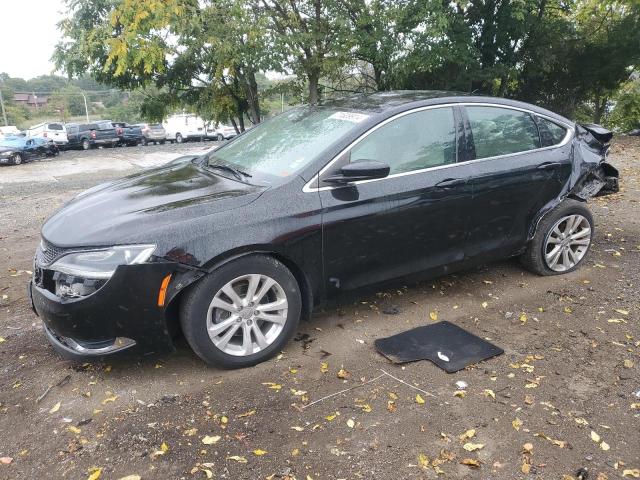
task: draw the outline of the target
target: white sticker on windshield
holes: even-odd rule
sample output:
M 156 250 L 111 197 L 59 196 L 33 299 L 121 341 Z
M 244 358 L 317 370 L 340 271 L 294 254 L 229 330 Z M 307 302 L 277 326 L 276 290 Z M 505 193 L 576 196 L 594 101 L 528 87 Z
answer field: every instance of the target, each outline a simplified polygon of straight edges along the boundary
M 361 122 L 367 119 L 369 115 L 359 113 L 351 112 L 336 112 L 328 118 L 333 119 L 347 121 L 357 123 Z

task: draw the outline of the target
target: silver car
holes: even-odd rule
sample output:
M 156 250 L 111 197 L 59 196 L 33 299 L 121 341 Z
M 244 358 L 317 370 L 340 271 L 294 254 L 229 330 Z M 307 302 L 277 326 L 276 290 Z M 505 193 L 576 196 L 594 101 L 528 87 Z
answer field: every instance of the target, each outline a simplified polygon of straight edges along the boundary
M 141 140 L 142 145 L 146 145 L 150 143 L 160 144 L 163 145 L 166 140 L 166 131 L 162 125 L 163 124 L 140 124 L 141 129 L 143 137 L 142 142 Z

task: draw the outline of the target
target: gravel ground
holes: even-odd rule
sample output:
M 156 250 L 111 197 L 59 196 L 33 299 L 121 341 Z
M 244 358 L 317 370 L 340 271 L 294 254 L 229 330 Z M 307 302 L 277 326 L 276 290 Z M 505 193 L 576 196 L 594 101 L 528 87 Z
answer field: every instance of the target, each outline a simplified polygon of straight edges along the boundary
M 592 480 L 640 476 L 640 392 L 640 285 L 639 139 L 622 138 L 613 146 L 610 161 L 621 170 L 622 192 L 590 201 L 596 222 L 595 243 L 582 269 L 567 275 L 541 278 L 524 271 L 516 261 L 500 262 L 472 271 L 396 288 L 317 312 L 278 358 L 246 370 L 224 371 L 203 365 L 181 340 L 176 353 L 162 357 L 79 365 L 63 360 L 47 345 L 39 320 L 28 308 L 25 289 L 41 223 L 67 199 L 95 183 L 169 160 L 177 155 L 213 147 L 213 143 L 66 152 L 56 159 L 0 169 L 0 435 L 0 479 L 67 478 L 117 479 L 133 474 L 145 479 L 207 478 L 250 479 L 266 478 L 311 479 L 436 478 L 443 473 L 449 478 L 494 479 L 571 479 L 584 467 Z M 373 340 L 432 322 L 430 312 L 504 347 L 506 354 L 450 375 L 426 361 L 395 367 L 374 351 Z M 456 381 L 468 382 L 467 390 L 457 393 Z M 398 315 L 383 314 L 395 305 Z M 347 388 L 347 392 L 322 399 Z

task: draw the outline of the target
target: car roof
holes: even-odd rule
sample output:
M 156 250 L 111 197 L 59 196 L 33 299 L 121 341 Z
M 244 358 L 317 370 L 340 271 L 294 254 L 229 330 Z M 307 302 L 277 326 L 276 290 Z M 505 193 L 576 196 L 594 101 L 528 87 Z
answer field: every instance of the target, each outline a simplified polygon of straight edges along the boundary
M 497 97 L 483 96 L 478 96 L 462 92 L 431 90 L 397 90 L 364 94 L 356 94 L 324 102 L 322 105 L 328 107 L 369 112 L 370 114 L 381 113 L 393 113 L 423 106 L 451 103 L 487 103 L 524 109 L 545 115 L 563 122 L 571 124 L 571 121 L 553 112 L 537 106 L 515 100 Z

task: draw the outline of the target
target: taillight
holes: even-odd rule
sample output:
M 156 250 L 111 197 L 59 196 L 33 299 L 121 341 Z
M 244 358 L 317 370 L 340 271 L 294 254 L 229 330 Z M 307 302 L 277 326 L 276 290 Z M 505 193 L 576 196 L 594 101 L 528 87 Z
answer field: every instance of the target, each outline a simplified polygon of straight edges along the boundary
M 122 135 L 123 133 L 123 128 L 119 127 L 116 130 L 116 135 Z
M 96 138 L 96 133 L 95 131 L 91 131 L 91 138 L 94 139 Z
M 47 138 L 48 135 L 47 132 L 43 132 L 43 137 L 46 138 Z

